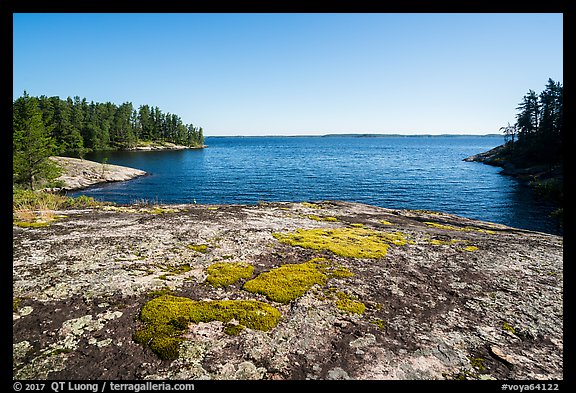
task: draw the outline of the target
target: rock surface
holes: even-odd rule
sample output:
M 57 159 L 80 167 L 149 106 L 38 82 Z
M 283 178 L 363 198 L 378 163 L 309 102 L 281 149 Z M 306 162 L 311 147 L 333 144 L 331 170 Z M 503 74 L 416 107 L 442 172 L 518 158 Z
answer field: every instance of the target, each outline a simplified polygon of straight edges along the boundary
M 13 374 L 15 379 L 107 379 L 111 380 L 192 379 L 421 379 L 501 379 L 505 380 L 563 379 L 563 238 L 430 211 L 394 210 L 353 203 L 328 201 L 312 203 L 263 203 L 255 206 L 231 205 L 112 206 L 58 212 L 66 216 L 41 229 L 13 227 Z M 254 299 L 273 305 L 281 312 L 280 322 L 269 332 L 244 328 L 237 336 L 224 333 L 222 321 L 189 323 L 175 360 L 162 360 L 149 348 L 133 341 L 132 336 L 141 326 L 140 311 L 158 289 L 195 300 Z M 241 288 L 245 279 L 221 288 L 206 283 L 206 268 L 216 262 L 245 262 L 254 266 L 253 277 L 282 265 L 303 263 L 321 257 L 352 273 L 332 276 L 325 285 L 315 285 L 302 296 L 284 305 Z M 291 233 L 299 229 L 329 229 L 361 228 L 383 234 L 392 234 L 407 241 L 390 243 L 386 255 L 374 259 L 345 257 L 326 249 L 314 249 L 280 242 L 273 233 Z M 339 308 L 334 293 L 341 293 L 366 305 L 363 314 Z
M 146 151 L 169 150 L 176 150 L 197 149 L 202 149 L 208 147 L 207 145 L 196 146 L 194 147 L 184 145 L 180 145 L 169 142 L 159 142 L 155 143 L 149 143 L 135 146 L 126 150 L 139 151 Z
M 146 172 L 141 170 L 123 166 L 101 163 L 82 159 L 57 156 L 51 157 L 51 159 L 63 168 L 63 174 L 56 180 L 60 180 L 64 183 L 63 190 L 71 190 L 82 189 L 100 183 L 124 181 L 146 175 Z

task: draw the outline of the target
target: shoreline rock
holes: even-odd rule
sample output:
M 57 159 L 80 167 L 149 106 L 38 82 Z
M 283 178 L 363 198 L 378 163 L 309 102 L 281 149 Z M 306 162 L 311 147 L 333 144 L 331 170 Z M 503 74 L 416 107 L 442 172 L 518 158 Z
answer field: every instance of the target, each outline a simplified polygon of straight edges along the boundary
M 207 148 L 207 145 L 198 146 L 190 147 L 192 146 L 179 145 L 169 142 L 164 142 L 162 143 L 155 143 L 140 145 L 124 149 L 127 151 L 148 151 L 171 150 L 177 150 L 196 149 L 200 149 Z
M 56 179 L 61 181 L 65 184 L 60 188 L 66 191 L 84 189 L 97 184 L 130 180 L 138 177 L 147 175 L 147 172 L 137 169 L 116 165 L 100 163 L 83 159 L 57 156 L 49 157 L 63 169 L 62 175 Z
M 540 164 L 538 165 L 520 164 L 510 161 L 506 154 L 507 150 L 506 145 L 500 145 L 490 150 L 464 158 L 463 161 L 470 162 L 478 162 L 493 166 L 501 167 L 502 169 L 501 174 L 511 176 L 522 179 L 536 180 L 556 175 L 553 170 L 552 172 L 547 166 Z
M 363 204 L 335 201 L 321 201 L 312 203 L 262 203 L 258 205 L 132 205 L 61 211 L 49 226 L 34 228 L 13 227 L 13 379 L 102 380 L 286 379 L 429 380 L 444 379 L 563 380 L 563 238 L 433 211 L 388 209 Z M 147 326 L 140 318 L 144 304 L 166 295 L 198 301 L 258 300 L 276 308 L 282 314 L 276 326 L 268 331 L 249 328 L 234 330 L 233 325 L 216 320 L 194 323 L 177 314 L 165 321 L 182 331 L 176 360 L 163 360 L 145 343 L 134 342 L 134 334 Z M 304 272 L 316 269 L 323 278 L 289 303 L 274 302 L 264 293 L 248 292 L 243 283 L 284 266 L 305 266 Z M 209 267 L 217 263 L 241 263 L 253 266 L 253 275 L 221 287 L 207 281 Z M 356 256 L 352 251 L 359 242 L 367 242 Z M 363 253 L 377 246 L 377 255 Z
M 563 176 L 563 164 L 557 164 L 553 166 L 526 161 L 510 156 L 507 145 L 500 145 L 488 151 L 471 156 L 463 159 L 463 161 L 470 162 L 479 162 L 485 164 L 502 168 L 500 174 L 513 177 L 528 184 L 532 189 L 537 197 L 553 205 L 555 209 L 552 215 L 560 227 L 563 227 L 563 201 L 564 197 Z

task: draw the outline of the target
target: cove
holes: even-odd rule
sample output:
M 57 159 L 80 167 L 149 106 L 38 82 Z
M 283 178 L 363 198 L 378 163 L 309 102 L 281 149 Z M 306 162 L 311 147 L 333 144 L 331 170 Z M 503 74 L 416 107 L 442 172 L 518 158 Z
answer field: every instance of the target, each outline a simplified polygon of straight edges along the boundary
M 147 171 L 150 175 L 125 182 L 108 184 L 74 192 L 69 195 L 76 196 L 82 194 L 101 200 L 125 204 L 141 202 L 153 203 L 254 204 L 259 202 L 339 200 L 364 203 L 395 209 L 435 210 L 541 232 L 561 234 L 557 224 L 548 216 L 554 207 L 536 198 L 529 186 L 516 179 L 499 174 L 500 168 L 462 160 L 471 155 L 486 151 L 505 142 L 501 135 L 487 136 L 394 136 L 372 137 L 349 136 L 309 137 L 206 137 L 205 142 L 208 148 L 200 150 L 137 152 L 99 152 L 88 155 L 86 159 L 131 167 Z

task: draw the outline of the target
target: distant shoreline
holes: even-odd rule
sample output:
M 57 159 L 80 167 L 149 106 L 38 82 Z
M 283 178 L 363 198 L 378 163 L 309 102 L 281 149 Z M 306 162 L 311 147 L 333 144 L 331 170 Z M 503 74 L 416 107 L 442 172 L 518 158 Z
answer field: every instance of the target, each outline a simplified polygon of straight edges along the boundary
M 380 134 L 364 133 L 366 134 L 358 133 L 350 133 L 346 134 L 334 134 L 312 135 L 221 135 L 207 136 L 204 138 L 253 138 L 255 137 L 260 138 L 264 137 L 269 138 L 293 138 L 306 137 L 315 138 L 338 137 L 372 138 L 401 137 L 406 137 L 410 138 L 417 137 L 427 137 L 425 138 L 433 137 L 477 137 L 504 137 L 500 134 Z

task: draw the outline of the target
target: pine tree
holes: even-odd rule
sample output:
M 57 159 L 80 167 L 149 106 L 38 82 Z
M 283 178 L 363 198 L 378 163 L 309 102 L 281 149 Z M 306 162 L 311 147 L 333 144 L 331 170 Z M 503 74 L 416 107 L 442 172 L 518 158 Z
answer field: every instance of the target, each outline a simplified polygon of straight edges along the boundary
M 529 90 L 528 94 L 525 95 L 521 104 L 516 108 L 521 111 L 517 116 L 518 139 L 519 143 L 525 143 L 529 140 L 531 136 L 535 134 L 538 128 L 540 107 L 536 93 L 533 90 Z
M 72 122 L 73 101 L 69 96 L 66 101 L 61 100 L 57 97 L 51 97 L 54 104 L 54 124 L 53 134 L 55 137 L 58 148 L 58 154 L 66 154 L 74 156 L 79 156 L 83 154 L 84 149 L 82 136 L 79 129 L 74 126 Z M 75 121 L 78 117 L 78 114 L 75 114 Z
M 57 165 L 48 159 L 54 152 L 54 142 L 49 132 L 44 126 L 42 119 L 42 112 L 38 105 L 38 98 L 30 97 L 26 92 L 13 103 L 13 183 L 33 189 L 39 184 L 53 180 L 60 175 Z

